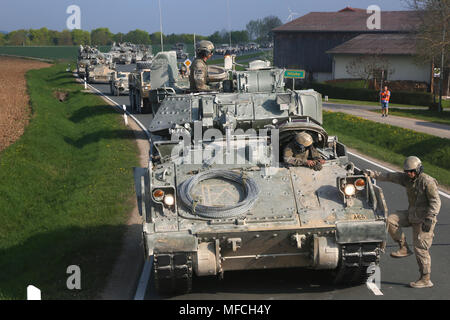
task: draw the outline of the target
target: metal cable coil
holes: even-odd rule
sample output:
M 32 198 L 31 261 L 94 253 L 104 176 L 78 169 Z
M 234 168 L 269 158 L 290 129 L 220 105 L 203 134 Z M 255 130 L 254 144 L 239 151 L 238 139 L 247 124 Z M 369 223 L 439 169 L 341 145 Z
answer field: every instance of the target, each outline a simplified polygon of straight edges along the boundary
M 258 197 L 260 191 L 258 186 L 252 178 L 230 171 L 217 169 L 202 172 L 195 175 L 183 182 L 179 187 L 178 193 L 182 202 L 191 210 L 192 214 L 208 218 L 212 218 L 216 219 L 234 217 L 243 214 L 252 208 Z M 220 178 L 232 181 L 242 185 L 246 192 L 245 199 L 233 205 L 225 206 L 207 206 L 200 204 L 198 199 L 192 199 L 191 192 L 196 184 L 204 180 L 212 179 L 214 178 Z

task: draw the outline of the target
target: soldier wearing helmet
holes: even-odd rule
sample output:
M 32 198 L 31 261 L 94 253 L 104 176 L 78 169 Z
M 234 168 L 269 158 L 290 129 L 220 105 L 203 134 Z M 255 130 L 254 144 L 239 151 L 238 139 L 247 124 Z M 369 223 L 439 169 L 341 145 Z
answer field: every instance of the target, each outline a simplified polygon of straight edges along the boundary
M 391 253 L 391 257 L 400 258 L 405 257 L 412 254 L 407 244 L 405 236 L 401 228 L 404 227 L 412 227 L 413 235 L 413 242 L 414 250 L 419 267 L 420 277 L 418 281 L 409 283 L 412 288 L 419 288 L 432 287 L 433 284 L 430 279 L 431 269 L 431 259 L 429 251 L 434 237 L 434 229 L 437 221 L 436 217 L 441 207 L 441 203 L 436 180 L 423 172 L 423 166 L 419 158 L 410 155 L 404 162 L 404 172 L 388 173 L 383 174 L 378 172 L 367 171 L 370 177 L 383 181 L 387 181 L 399 184 L 406 188 L 409 205 L 407 210 L 398 211 L 388 216 L 388 231 L 394 241 L 399 244 L 399 250 Z
M 290 165 L 297 166 L 306 166 L 312 168 L 317 171 L 322 170 L 322 165 L 326 162 L 321 158 L 320 154 L 313 145 L 313 138 L 307 132 L 301 132 L 296 134 L 294 138 L 285 148 L 283 154 L 284 162 Z
M 211 88 L 206 84 L 209 82 L 208 75 L 208 69 L 206 61 L 212 57 L 214 50 L 214 46 L 212 42 L 206 40 L 202 40 L 197 44 L 196 51 L 197 56 L 192 65 L 190 69 L 190 73 L 189 78 L 191 91 L 195 92 L 204 91 L 211 91 Z

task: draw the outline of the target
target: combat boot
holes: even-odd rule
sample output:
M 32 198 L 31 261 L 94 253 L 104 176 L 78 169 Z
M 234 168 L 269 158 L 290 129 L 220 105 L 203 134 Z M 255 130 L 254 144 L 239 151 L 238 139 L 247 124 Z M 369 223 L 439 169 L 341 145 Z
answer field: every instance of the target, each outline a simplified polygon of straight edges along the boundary
M 430 274 L 422 274 L 420 279 L 415 282 L 411 282 L 410 285 L 410 287 L 415 288 L 424 288 L 433 287 L 433 284 L 430 279 Z
M 409 256 L 413 254 L 413 253 L 409 248 L 405 240 L 402 241 L 398 241 L 400 247 L 399 250 L 396 251 L 391 253 L 391 257 L 397 258 L 401 258 Z

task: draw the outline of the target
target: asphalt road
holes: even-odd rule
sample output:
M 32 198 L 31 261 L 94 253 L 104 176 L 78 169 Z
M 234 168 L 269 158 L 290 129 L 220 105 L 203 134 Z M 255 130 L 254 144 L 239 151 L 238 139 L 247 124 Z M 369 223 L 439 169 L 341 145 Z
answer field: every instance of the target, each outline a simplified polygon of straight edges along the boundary
M 409 282 L 417 280 L 419 275 L 417 263 L 414 255 L 401 259 L 390 258 L 389 253 L 398 247 L 389 237 L 387 251 L 381 258 L 381 291 L 383 295 L 377 296 L 364 285 L 353 287 L 337 287 L 330 285 L 328 272 L 293 269 L 250 271 L 240 271 L 226 272 L 224 280 L 220 281 L 210 277 L 194 278 L 193 293 L 174 297 L 162 297 L 158 296 L 151 281 L 147 289 L 145 299 L 167 299 L 202 300 L 206 299 L 231 300 L 267 300 L 280 299 L 287 300 L 314 299 L 318 300 L 335 299 L 353 300 L 368 299 L 450 299 L 450 234 L 450 198 L 441 195 L 442 206 L 435 231 L 434 243 L 431 249 L 432 263 L 432 280 L 435 287 L 424 289 L 413 289 L 409 287 Z M 407 202 L 406 193 L 403 187 L 387 182 L 378 183 L 383 189 L 387 204 L 390 212 L 407 208 Z M 110 95 L 109 85 L 95 84 L 96 88 L 121 105 L 126 105 L 129 111 L 129 100 L 128 96 L 115 97 Z M 350 160 L 354 162 L 357 167 L 381 171 L 385 171 L 368 162 L 350 155 Z M 150 124 L 153 115 L 146 114 L 142 115 L 137 113 L 136 118 L 146 126 Z M 407 239 L 411 243 L 412 232 L 408 227 L 405 231 Z M 132 69 L 133 65 L 123 66 L 119 65 L 117 69 L 126 71 Z

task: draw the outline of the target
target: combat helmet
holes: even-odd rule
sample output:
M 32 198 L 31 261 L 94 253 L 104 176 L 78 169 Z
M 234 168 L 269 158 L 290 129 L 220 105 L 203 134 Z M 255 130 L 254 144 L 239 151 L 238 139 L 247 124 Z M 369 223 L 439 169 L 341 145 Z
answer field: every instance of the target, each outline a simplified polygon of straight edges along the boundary
M 421 161 L 418 157 L 414 156 L 410 156 L 405 159 L 403 167 L 404 171 L 410 171 L 414 170 L 416 173 L 418 175 L 423 172 L 423 166 Z
M 303 131 L 304 132 L 297 133 L 295 139 L 296 143 L 303 146 L 308 147 L 313 144 L 313 138 L 307 133 Z
M 196 50 L 197 55 L 202 56 L 208 56 L 208 55 L 213 53 L 214 51 L 214 46 L 212 42 L 207 40 L 202 40 L 197 43 Z

